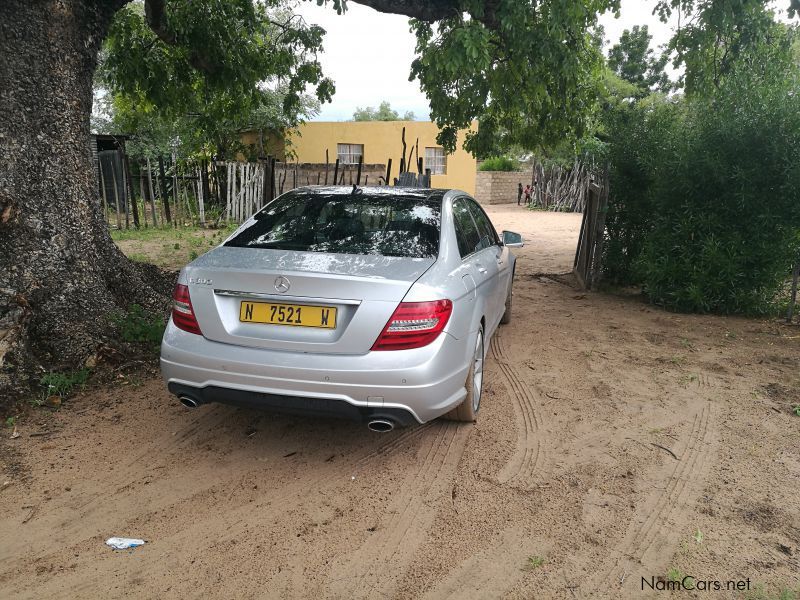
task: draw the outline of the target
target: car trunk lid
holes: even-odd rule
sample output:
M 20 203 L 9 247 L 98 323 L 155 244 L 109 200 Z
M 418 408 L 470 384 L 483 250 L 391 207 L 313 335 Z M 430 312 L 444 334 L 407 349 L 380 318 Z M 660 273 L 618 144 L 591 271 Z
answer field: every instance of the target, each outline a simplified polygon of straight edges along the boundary
M 435 262 L 435 258 L 415 258 L 309 252 L 223 246 L 211 251 L 186 267 L 185 274 L 196 316 L 205 337 L 214 341 L 252 347 L 314 353 L 359 354 L 367 353 L 395 308 L 415 281 Z M 255 314 L 258 319 L 276 313 L 281 306 L 293 313 L 299 306 L 303 320 L 311 320 L 313 324 L 270 324 L 246 321 Z M 321 313 L 327 322 L 319 321 Z

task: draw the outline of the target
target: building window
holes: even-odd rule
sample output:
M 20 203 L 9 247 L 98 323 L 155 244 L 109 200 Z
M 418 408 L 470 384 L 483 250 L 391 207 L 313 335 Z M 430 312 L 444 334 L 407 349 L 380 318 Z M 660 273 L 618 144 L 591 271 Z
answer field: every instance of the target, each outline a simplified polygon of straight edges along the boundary
M 443 148 L 439 147 L 425 147 L 425 163 L 424 167 L 431 170 L 431 175 L 442 175 L 446 174 L 446 155 Z
M 358 164 L 361 159 L 363 159 L 364 145 L 362 144 L 337 144 L 337 155 L 341 164 Z

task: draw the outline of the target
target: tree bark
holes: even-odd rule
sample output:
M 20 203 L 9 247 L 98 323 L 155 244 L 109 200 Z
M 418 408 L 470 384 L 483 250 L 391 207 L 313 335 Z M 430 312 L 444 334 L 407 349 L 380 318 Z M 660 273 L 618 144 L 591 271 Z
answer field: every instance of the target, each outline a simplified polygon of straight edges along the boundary
M 114 344 L 114 327 L 108 316 L 137 302 L 150 311 L 167 309 L 171 279 L 153 266 L 130 263 L 111 240 L 102 212 L 89 146 L 89 118 L 92 100 L 92 80 L 100 47 L 115 12 L 126 2 L 119 0 L 4 0 L 0 5 L 0 150 L 5 162 L 0 172 L 0 405 L 30 392 L 44 371 L 77 369 L 103 344 Z

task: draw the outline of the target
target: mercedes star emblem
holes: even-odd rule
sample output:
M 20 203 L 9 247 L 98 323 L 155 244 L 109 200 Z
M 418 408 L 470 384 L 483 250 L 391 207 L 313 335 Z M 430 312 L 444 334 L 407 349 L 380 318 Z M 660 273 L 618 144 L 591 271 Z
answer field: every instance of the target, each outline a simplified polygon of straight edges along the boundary
M 285 276 L 280 276 L 275 279 L 274 286 L 277 292 L 284 293 L 288 291 L 290 287 L 290 281 Z

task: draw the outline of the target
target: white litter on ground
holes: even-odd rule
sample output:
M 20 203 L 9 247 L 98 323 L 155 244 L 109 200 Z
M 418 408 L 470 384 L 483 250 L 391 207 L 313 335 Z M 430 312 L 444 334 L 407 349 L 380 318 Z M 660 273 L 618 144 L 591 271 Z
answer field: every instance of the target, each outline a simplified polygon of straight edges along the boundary
M 145 544 L 145 541 L 141 539 L 127 538 L 116 537 L 112 537 L 107 539 L 105 543 L 109 546 L 115 549 L 120 550 L 137 547 Z

